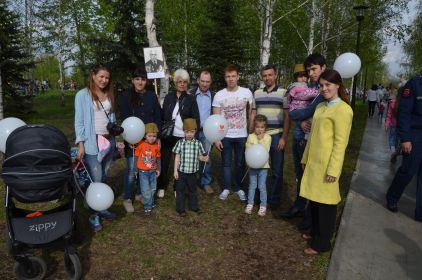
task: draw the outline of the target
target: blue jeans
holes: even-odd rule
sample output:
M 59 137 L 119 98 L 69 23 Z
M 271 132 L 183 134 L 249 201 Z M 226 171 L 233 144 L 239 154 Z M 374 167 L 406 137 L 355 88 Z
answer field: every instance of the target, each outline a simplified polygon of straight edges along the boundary
M 262 206 L 266 206 L 267 204 L 267 199 L 266 182 L 268 173 L 268 169 L 263 168 L 257 169 L 252 169 L 252 167 L 249 171 L 249 181 L 248 200 L 248 204 L 254 204 L 254 196 L 257 188 L 259 189 L 260 197 L 260 205 Z
M 205 171 L 202 166 L 199 172 L 201 172 L 200 184 L 202 188 L 206 186 L 211 184 L 212 178 L 211 160 L 210 160 L 206 163 L 205 167 Z M 210 149 L 212 145 L 206 138 L 202 130 L 198 134 L 198 139 L 202 144 L 206 152 L 211 151 Z M 203 174 L 202 170 L 204 170 Z
M 135 173 L 138 172 L 137 165 L 136 166 L 137 161 L 137 157 L 130 156 L 132 157 L 126 157 L 127 164 L 126 171 L 124 179 L 124 198 L 125 200 L 130 199 L 133 197 L 133 186 L 135 179 Z
M 157 177 L 156 170 L 139 170 L 138 174 L 139 178 L 140 191 L 143 198 L 144 209 L 151 210 L 154 204 L 154 196 L 156 191 L 157 185 Z
M 272 140 L 270 150 L 271 165 L 272 181 L 272 188 L 271 193 L 269 197 L 270 204 L 274 206 L 279 206 L 281 202 L 281 196 L 283 184 L 283 177 L 284 155 L 284 150 L 278 150 L 277 147 L 279 142 L 282 137 L 282 132 L 277 134 L 271 135 Z
M 234 162 L 235 166 L 234 191 L 235 192 L 239 191 L 241 188 L 241 181 L 244 174 L 244 162 L 245 144 L 247 139 L 246 137 L 236 138 L 227 138 L 227 137 L 222 140 L 223 147 L 222 152 L 223 183 L 224 183 L 223 190 L 230 190 L 232 169 L 232 153 L 234 150 L 235 158 Z
M 110 141 L 111 147 L 110 151 L 107 156 L 105 156 L 101 162 L 98 161 L 97 156 L 98 155 L 91 155 L 85 154 L 84 159 L 86 167 L 91 178 L 93 182 L 100 182 L 104 183 L 106 178 L 106 174 L 110 167 L 112 162 L 113 156 L 115 149 L 116 143 L 114 138 L 113 138 L 108 141 Z
M 294 138 L 293 141 L 292 151 L 294 159 L 297 188 L 297 195 L 294 204 L 295 207 L 300 210 L 304 210 L 306 205 L 307 200 L 299 195 L 300 191 L 300 187 L 301 181 L 303 174 L 303 169 L 301 164 L 301 160 L 306 146 L 306 140 L 304 139 L 298 139 Z
M 392 152 L 396 152 L 398 148 L 399 144 L 397 132 L 397 128 L 395 127 L 391 127 L 390 125 L 389 130 L 389 143 L 390 151 Z

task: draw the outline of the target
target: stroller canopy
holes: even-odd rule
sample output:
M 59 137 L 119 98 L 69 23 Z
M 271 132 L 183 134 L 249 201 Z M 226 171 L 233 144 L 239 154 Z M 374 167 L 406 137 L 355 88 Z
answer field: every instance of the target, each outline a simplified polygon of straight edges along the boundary
M 11 133 L 6 142 L 6 150 L 2 176 L 4 181 L 9 187 L 10 193 L 18 200 L 22 202 L 39 202 L 52 200 L 58 198 L 69 181 L 72 175 L 70 151 L 70 145 L 65 136 L 61 131 L 54 127 L 47 125 L 27 125 L 18 128 Z

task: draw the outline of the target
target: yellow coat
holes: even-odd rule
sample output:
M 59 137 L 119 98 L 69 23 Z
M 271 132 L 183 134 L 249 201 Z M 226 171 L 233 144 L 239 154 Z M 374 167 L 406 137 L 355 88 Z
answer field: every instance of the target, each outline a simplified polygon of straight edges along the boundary
M 353 117 L 353 112 L 350 106 L 341 100 L 339 102 L 328 105 L 324 102 L 318 105 L 312 119 L 312 126 L 308 141 L 302 158 L 301 163 L 306 165 L 301 183 L 300 192 L 300 196 L 319 203 L 335 205 L 341 201 L 339 186 L 339 180 L 341 172 L 346 148 L 348 143 Z M 325 179 L 327 175 L 336 177 L 335 183 L 328 183 Z

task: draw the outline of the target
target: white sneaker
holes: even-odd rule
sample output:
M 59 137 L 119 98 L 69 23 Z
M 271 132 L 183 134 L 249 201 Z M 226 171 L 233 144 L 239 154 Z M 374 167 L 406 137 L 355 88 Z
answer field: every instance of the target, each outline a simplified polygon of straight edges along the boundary
M 133 207 L 131 199 L 128 199 L 123 201 L 123 205 L 127 213 L 133 213 L 134 211 L 134 207 Z
M 247 204 L 246 208 L 245 209 L 245 213 L 250 215 L 252 213 L 253 205 L 251 204 Z
M 265 216 L 266 214 L 266 206 L 260 206 L 258 213 L 259 216 Z
M 226 189 L 224 190 L 223 191 L 219 196 L 220 199 L 222 200 L 226 200 L 230 192 L 230 191 Z
M 163 198 L 165 193 L 164 189 L 159 189 L 157 195 L 158 198 Z
M 241 201 L 246 201 L 246 196 L 244 191 L 242 190 L 240 190 L 236 192 L 238 196 Z

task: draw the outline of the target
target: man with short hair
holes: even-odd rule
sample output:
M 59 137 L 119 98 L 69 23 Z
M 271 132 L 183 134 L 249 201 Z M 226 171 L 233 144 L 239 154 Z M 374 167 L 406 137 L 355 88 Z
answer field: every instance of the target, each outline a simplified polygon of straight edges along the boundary
M 296 125 L 293 131 L 293 144 L 292 149 L 294 160 L 297 185 L 297 195 L 293 205 L 288 212 L 281 214 L 281 217 L 287 218 L 291 218 L 304 215 L 307 202 L 305 198 L 299 196 L 301 180 L 303 175 L 303 168 L 301 164 L 301 160 L 306 146 L 306 141 L 305 134 L 310 132 L 311 123 L 308 119 L 312 118 L 313 115 L 318 104 L 324 100 L 323 94 L 319 93 L 310 104 L 306 108 L 294 110 L 289 112 L 289 116 L 292 120 L 296 121 Z M 308 73 L 310 81 L 308 90 L 319 90 L 319 82 L 318 84 L 319 77 L 326 68 L 326 59 L 320 54 L 316 53 L 308 56 L 305 60 L 304 65 Z M 299 230 L 305 230 L 309 229 L 311 222 L 310 213 L 306 213 L 305 219 L 298 226 Z
M 266 133 L 271 136 L 270 159 L 271 157 L 272 192 L 268 192 L 269 196 L 269 205 L 271 209 L 276 209 L 280 206 L 283 181 L 284 149 L 287 141 L 290 126 L 290 122 L 288 114 L 288 109 L 287 98 L 285 94 L 286 90 L 276 84 L 277 76 L 277 72 L 275 66 L 271 65 L 266 65 L 261 70 L 261 79 L 265 85 L 265 88 L 256 90 L 254 94 L 254 104 L 251 119 L 255 118 L 255 114 L 266 115 L 268 122 Z
M 198 87 L 192 92 L 195 96 L 198 106 L 200 117 L 200 127 L 197 135 L 198 139 L 202 144 L 204 148 L 208 154 L 211 149 L 212 144 L 206 138 L 203 131 L 203 127 L 206 119 L 211 115 L 212 107 L 213 95 L 210 88 L 212 81 L 211 73 L 207 70 L 202 70 L 199 75 L 197 79 Z M 201 188 L 208 194 L 213 194 L 214 192 L 211 186 L 212 177 L 211 160 L 205 163 L 205 168 L 200 170 L 201 174 L 200 183 Z
M 162 60 L 157 59 L 157 54 L 156 50 L 151 50 L 149 54 L 150 54 L 150 60 L 148 60 L 145 64 L 146 71 L 149 73 L 162 72 L 164 71 L 164 64 Z
M 245 146 L 248 134 L 248 125 L 247 116 L 251 116 L 252 109 L 251 106 L 253 102 L 253 96 L 250 89 L 238 86 L 238 82 L 240 78 L 239 73 L 239 68 L 235 65 L 231 64 L 226 67 L 224 71 L 224 75 L 227 87 L 217 92 L 213 101 L 213 113 L 222 115 L 227 120 L 229 127 L 225 138 L 221 141 L 215 142 L 215 147 L 222 152 L 223 186 L 223 190 L 219 197 L 222 200 L 226 200 L 230 192 L 232 165 L 232 156 L 233 150 L 235 155 L 235 171 L 234 190 L 242 202 L 246 200 L 245 192 L 241 188 L 242 177 L 244 174 L 244 160 Z

